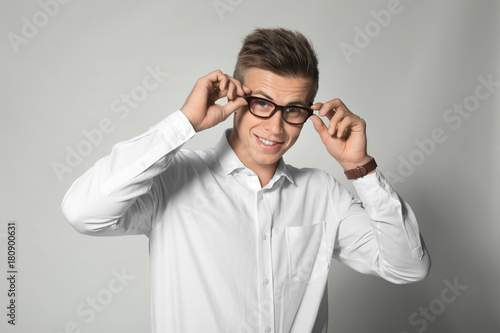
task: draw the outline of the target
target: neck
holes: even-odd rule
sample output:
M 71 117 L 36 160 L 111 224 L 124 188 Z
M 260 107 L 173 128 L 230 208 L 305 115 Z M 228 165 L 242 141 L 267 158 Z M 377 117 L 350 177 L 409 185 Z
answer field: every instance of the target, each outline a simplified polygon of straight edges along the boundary
M 254 172 L 257 176 L 262 187 L 266 186 L 270 181 L 274 175 L 279 161 L 277 161 L 271 164 L 261 164 L 255 161 L 246 150 L 242 146 L 241 141 L 235 138 L 234 128 L 233 131 L 228 139 L 229 144 L 240 160 L 246 167 Z
M 249 168 L 250 169 L 256 173 L 260 182 L 262 188 L 266 186 L 270 181 L 274 175 L 277 165 L 276 163 L 272 168 L 268 168 L 265 170 L 256 171 L 256 170 Z

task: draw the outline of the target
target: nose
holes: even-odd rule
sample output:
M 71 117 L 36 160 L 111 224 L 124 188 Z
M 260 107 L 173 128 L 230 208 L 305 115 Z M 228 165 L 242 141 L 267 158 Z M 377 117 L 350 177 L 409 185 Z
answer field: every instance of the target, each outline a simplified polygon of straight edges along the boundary
M 264 128 L 273 134 L 278 134 L 282 132 L 283 132 L 283 124 L 284 120 L 282 118 L 282 110 L 277 110 L 271 117 L 266 119 L 264 122 Z

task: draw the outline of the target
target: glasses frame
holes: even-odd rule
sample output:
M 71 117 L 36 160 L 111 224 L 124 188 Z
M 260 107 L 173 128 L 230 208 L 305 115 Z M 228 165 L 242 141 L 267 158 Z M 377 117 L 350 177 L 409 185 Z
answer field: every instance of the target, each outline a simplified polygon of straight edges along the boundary
M 255 96 L 248 96 L 244 98 L 247 101 L 248 105 L 248 109 L 251 114 L 259 118 L 266 119 L 270 118 L 279 110 L 281 110 L 281 117 L 283 120 L 285 122 L 292 125 L 301 125 L 305 123 L 313 113 L 314 111 L 311 109 L 306 107 L 293 105 L 287 105 L 285 106 L 279 105 L 267 99 L 261 97 Z M 285 108 L 286 107 L 293 107 L 301 109 L 307 111 L 308 115 L 306 119 L 303 122 L 299 123 L 293 123 L 286 120 L 284 115 L 283 108 Z M 256 100 L 258 99 L 269 103 L 273 105 L 274 107 L 273 111 L 267 116 L 263 116 L 254 114 L 251 109 L 250 105 L 251 101 Z

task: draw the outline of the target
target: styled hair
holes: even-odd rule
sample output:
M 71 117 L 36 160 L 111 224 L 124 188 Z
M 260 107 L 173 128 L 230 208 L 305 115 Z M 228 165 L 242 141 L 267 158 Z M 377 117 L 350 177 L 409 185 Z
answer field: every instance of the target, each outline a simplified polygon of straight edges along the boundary
M 310 101 L 312 102 L 318 90 L 319 80 L 318 60 L 312 46 L 305 36 L 299 32 L 281 28 L 271 29 L 258 28 L 244 38 L 243 44 L 238 56 L 233 76 L 235 78 L 244 84 L 246 72 L 253 67 L 263 69 L 284 77 L 295 77 L 312 78 L 312 83 L 310 94 Z

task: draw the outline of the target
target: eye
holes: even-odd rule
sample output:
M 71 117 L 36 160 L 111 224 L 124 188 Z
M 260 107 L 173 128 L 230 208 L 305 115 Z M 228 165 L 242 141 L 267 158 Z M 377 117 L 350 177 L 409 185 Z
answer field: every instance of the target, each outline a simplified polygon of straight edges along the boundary
M 266 108 L 269 107 L 269 103 L 268 102 L 264 100 L 259 99 L 254 102 L 256 103 L 258 107 L 262 108 Z
M 301 109 L 293 106 L 288 106 L 290 107 L 286 107 L 286 112 L 292 114 L 296 113 L 300 113 L 301 111 Z

